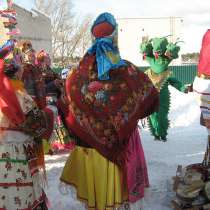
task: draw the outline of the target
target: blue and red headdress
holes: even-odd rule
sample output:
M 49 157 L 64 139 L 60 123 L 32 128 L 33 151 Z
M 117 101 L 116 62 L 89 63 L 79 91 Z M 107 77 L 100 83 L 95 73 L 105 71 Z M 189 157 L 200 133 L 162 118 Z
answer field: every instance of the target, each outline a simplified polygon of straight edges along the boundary
M 117 68 L 121 66 L 126 65 L 124 61 L 121 59 L 119 51 L 117 46 L 115 42 L 114 44 L 114 39 L 117 34 L 117 24 L 115 19 L 113 15 L 109 13 L 102 13 L 102 14 L 98 16 L 93 25 L 91 29 L 92 35 L 94 37 L 94 41 L 93 45 L 88 51 L 89 54 L 95 54 L 96 56 L 97 65 L 98 73 L 98 79 L 101 80 L 107 80 L 110 78 L 109 75 L 109 71 L 112 69 Z

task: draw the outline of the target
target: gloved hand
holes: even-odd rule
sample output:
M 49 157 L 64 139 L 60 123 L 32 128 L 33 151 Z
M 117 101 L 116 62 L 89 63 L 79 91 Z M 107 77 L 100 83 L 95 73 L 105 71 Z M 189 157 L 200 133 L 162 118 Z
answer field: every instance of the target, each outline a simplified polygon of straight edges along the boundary
M 193 92 L 193 84 L 189 84 L 185 85 L 186 89 L 185 88 L 185 93 L 192 92 Z

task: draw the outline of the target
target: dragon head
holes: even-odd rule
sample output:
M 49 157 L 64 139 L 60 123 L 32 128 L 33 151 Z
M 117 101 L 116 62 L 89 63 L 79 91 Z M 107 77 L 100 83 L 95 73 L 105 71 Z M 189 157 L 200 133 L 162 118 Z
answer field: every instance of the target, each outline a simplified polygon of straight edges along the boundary
M 144 58 L 145 58 L 150 65 L 152 71 L 159 74 L 168 69 L 168 66 L 172 60 L 178 58 L 178 54 L 180 50 L 180 47 L 176 44 L 179 42 L 172 43 L 170 42 L 169 44 L 167 37 L 163 37 L 159 38 L 154 38 L 144 42 L 140 45 L 140 52 L 143 53 Z
M 140 51 L 143 55 L 143 59 L 147 58 L 145 57 L 147 56 L 151 56 L 152 54 L 153 47 L 152 46 L 151 40 L 147 41 L 145 41 L 140 44 Z
M 165 56 L 166 56 L 170 59 L 174 59 L 178 58 L 179 55 L 178 54 L 180 50 L 180 46 L 177 45 L 177 41 L 176 43 L 170 43 L 168 44 L 166 49 Z
M 153 53 L 156 59 L 157 58 L 160 56 L 164 55 L 165 52 L 168 44 L 168 41 L 166 37 L 162 37 L 164 38 L 154 38 L 152 39 Z

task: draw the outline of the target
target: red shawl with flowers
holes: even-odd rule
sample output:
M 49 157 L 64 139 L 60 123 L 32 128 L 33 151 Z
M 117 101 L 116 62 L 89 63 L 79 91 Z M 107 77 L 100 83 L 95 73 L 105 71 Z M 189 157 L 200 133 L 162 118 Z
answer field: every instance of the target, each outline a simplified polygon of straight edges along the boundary
M 127 63 L 127 66 L 121 67 L 110 71 L 110 80 L 102 81 L 97 79 L 97 68 L 95 56 L 87 54 L 80 63 L 78 69 L 72 71 L 71 75 L 67 78 L 66 85 L 66 91 L 69 102 L 69 112 L 66 120 L 69 128 L 83 141 L 95 149 L 105 157 L 121 166 L 123 160 L 122 156 L 130 135 L 137 125 L 137 121 L 149 115 L 157 108 L 158 102 L 158 93 L 146 75 L 142 72 L 138 71 L 134 65 Z

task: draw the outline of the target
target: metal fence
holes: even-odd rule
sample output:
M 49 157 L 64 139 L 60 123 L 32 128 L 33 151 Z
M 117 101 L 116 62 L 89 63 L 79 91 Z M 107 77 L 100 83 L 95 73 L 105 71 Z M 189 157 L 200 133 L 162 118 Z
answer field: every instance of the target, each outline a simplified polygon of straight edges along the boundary
M 60 74 L 63 68 L 59 67 L 56 67 L 52 68 L 53 72 L 58 73 L 56 74 Z
M 169 66 L 169 69 L 173 72 L 172 76 L 177 78 L 180 81 L 185 84 L 189 84 L 193 83 L 195 77 L 197 73 L 197 65 L 180 65 L 178 66 Z M 140 67 L 138 68 L 142 71 L 144 71 L 150 67 Z
M 197 65 L 181 65 L 177 66 L 169 66 L 169 69 L 172 70 L 173 74 L 172 76 L 176 77 L 178 80 L 185 84 L 188 84 L 193 83 L 195 77 L 197 72 Z M 63 68 L 53 68 L 53 71 L 57 73 L 60 73 L 62 69 Z M 143 66 L 145 67 L 140 67 L 138 68 L 142 71 L 144 71 L 150 67 Z

